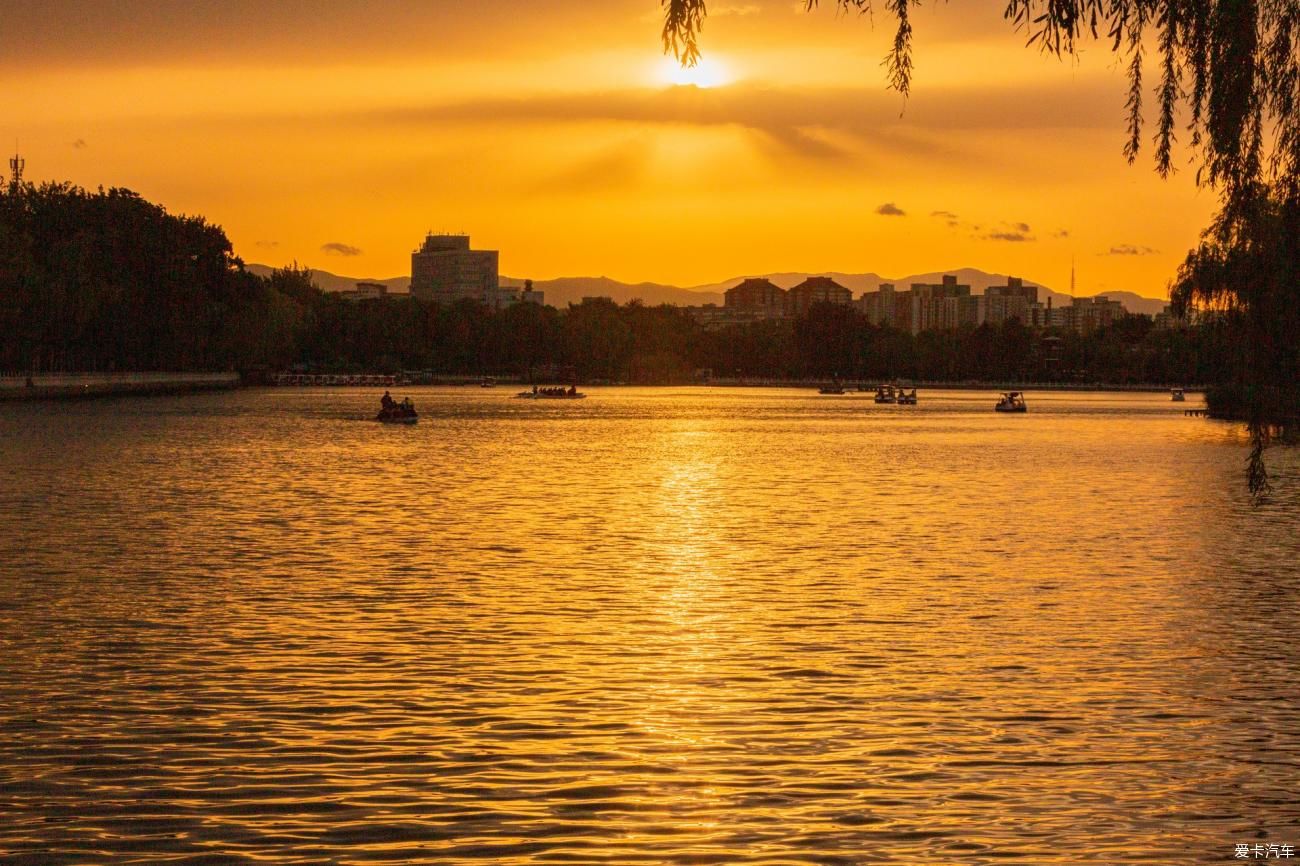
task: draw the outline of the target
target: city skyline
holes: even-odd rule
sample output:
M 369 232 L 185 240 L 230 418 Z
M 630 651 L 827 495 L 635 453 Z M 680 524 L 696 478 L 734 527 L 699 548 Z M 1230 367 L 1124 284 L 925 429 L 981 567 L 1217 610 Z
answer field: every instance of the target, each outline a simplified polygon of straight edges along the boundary
M 403 273 L 410 226 L 471 233 L 487 248 L 502 250 L 501 271 L 542 280 L 580 273 L 694 286 L 744 272 L 806 271 L 906 273 L 928 268 L 933 249 L 944 248 L 950 260 L 1066 285 L 1071 256 L 1079 261 L 1081 295 L 1123 290 L 1158 298 L 1214 208 L 1213 196 L 1195 188 L 1190 169 L 1161 182 L 1150 169 L 1150 153 L 1130 167 L 1122 157 L 1125 80 L 1108 53 L 1086 45 L 1079 59 L 1062 62 L 1026 49 L 996 4 L 916 10 L 916 83 L 909 101 L 885 89 L 880 63 L 892 29 L 822 11 L 797 14 L 788 3 L 756 3 L 712 8 L 700 69 L 677 69 L 660 53 L 658 3 L 631 2 L 518 10 L 496 2 L 463 9 L 329 2 L 312 15 L 292 4 L 270 9 L 234 2 L 221 13 L 182 3 L 164 17 L 146 3 L 98 7 L 58 2 L 12 10 L 1 38 L 0 83 L 9 97 L 2 133 L 28 157 L 27 178 L 130 188 L 178 213 L 198 213 L 223 226 L 244 259 L 376 275 Z M 300 36 L 284 46 L 267 35 L 287 27 Z

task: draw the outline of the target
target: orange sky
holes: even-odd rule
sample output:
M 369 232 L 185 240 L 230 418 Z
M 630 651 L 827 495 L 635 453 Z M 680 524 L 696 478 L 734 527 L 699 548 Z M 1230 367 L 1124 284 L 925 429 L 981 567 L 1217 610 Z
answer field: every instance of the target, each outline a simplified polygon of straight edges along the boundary
M 698 74 L 676 72 L 661 54 L 656 0 L 552 0 L 546 3 L 368 0 L 225 0 L 221 3 L 142 0 L 20 0 L 8 4 L 0 40 L 0 141 L 19 141 L 31 178 L 130 188 L 176 212 L 201 214 L 223 226 L 246 262 L 298 263 L 353 276 L 389 277 L 409 273 L 409 255 L 427 230 L 469 232 L 476 247 L 499 248 L 503 275 L 537 278 L 593 274 L 690 286 L 770 270 L 874 271 L 889 276 L 967 266 L 1020 275 L 1066 291 L 1074 256 L 1080 295 L 1122 289 L 1157 298 L 1214 210 L 1214 193 L 1194 188 L 1192 165 L 1161 182 L 1147 152 L 1131 167 L 1122 158 L 1125 82 L 1120 65 L 1100 43 L 1072 61 L 1039 56 L 1001 17 L 1002 0 L 927 5 L 914 12 L 916 77 L 909 102 L 886 89 L 880 62 L 893 35 L 889 19 L 838 15 L 830 2 L 811 14 L 792 1 L 712 3 L 703 36 L 705 64 Z

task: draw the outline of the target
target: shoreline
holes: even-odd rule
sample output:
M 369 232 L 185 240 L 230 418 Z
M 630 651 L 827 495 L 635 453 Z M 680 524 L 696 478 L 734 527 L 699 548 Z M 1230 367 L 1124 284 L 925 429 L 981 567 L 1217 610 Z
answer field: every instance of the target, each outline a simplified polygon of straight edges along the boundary
M 131 373 L 77 373 L 34 375 L 30 377 L 19 375 L 0 376 L 0 402 L 84 399 L 119 396 L 154 396 L 256 387 L 283 388 L 308 387 L 367 387 L 363 385 L 278 385 L 246 381 L 237 373 L 193 373 L 135 372 Z M 980 391 L 1166 393 L 1174 386 L 1146 383 L 1133 384 L 981 381 L 929 381 L 896 379 L 897 386 L 927 390 Z M 637 387 L 660 388 L 698 387 L 816 389 L 831 383 L 826 378 L 782 379 L 726 377 L 700 381 L 672 383 L 643 383 L 592 381 L 579 383 L 588 387 Z M 433 377 L 433 381 L 396 382 L 396 387 L 472 387 L 489 377 L 450 374 Z M 885 382 L 854 380 L 837 380 L 849 393 L 859 393 L 859 385 L 871 391 Z M 523 377 L 492 377 L 497 384 L 510 387 L 527 385 Z M 1204 385 L 1182 386 L 1188 395 L 1204 393 Z
M 118 396 L 148 396 L 236 389 L 243 383 L 237 372 L 220 373 L 134 372 L 130 373 L 82 373 L 0 376 L 0 401 L 21 401 L 87 399 Z
M 1150 383 L 1134 384 L 979 381 L 929 381 L 904 379 L 893 381 L 894 387 L 941 390 L 978 391 L 1045 391 L 1169 393 L 1172 388 L 1179 387 L 1187 394 L 1204 393 L 1204 386 L 1173 386 Z M 733 387 L 773 387 L 816 388 L 829 384 L 832 380 L 822 379 L 787 380 L 727 379 L 714 379 L 704 383 L 692 383 L 704 386 Z M 874 392 L 875 387 L 892 383 L 872 380 L 839 380 L 839 384 L 847 391 L 857 389 L 860 383 Z

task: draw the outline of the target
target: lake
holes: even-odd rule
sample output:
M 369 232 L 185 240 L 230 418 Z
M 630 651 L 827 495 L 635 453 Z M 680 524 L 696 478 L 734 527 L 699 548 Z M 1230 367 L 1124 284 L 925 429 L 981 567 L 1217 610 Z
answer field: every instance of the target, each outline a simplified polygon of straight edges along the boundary
M 1300 458 L 1293 449 L 1269 452 L 1277 493 L 1255 508 L 1245 492 L 1246 437 L 1237 426 L 1185 416 L 1167 394 L 1030 393 L 1028 415 L 996 415 L 993 392 L 921 392 L 918 407 L 874 406 L 868 393 L 832 397 L 795 389 L 592 388 L 586 401 L 519 401 L 507 388 L 408 388 L 423 416 L 414 428 L 375 424 L 376 390 L 264 389 L 191 396 L 0 405 L 0 863 L 183 863 L 1178 864 L 1234 861 L 1240 845 L 1300 849 Z

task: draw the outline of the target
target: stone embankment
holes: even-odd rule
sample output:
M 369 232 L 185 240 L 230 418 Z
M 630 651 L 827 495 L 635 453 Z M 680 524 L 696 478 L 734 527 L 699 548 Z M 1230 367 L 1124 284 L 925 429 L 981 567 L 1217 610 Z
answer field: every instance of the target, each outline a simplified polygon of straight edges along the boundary
M 129 372 L 125 373 L 81 373 L 0 375 L 0 400 L 65 399 L 110 396 L 164 394 L 237 388 L 241 381 L 238 373 Z

